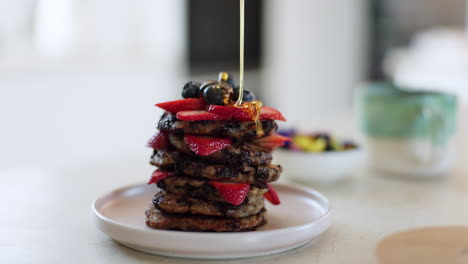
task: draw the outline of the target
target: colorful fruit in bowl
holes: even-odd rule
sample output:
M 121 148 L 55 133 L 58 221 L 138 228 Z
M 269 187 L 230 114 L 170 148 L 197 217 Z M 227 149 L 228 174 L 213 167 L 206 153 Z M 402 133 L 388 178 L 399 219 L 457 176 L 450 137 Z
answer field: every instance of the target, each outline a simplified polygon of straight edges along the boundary
M 288 137 L 292 138 L 292 141 L 285 144 L 282 148 L 294 151 L 313 152 L 338 151 L 354 149 L 358 148 L 356 144 L 349 140 L 340 140 L 330 134 L 321 132 L 322 133 L 298 133 L 291 129 L 289 130 L 282 130 L 278 131 L 278 134 Z
M 363 164 L 365 157 L 361 148 L 351 141 L 347 140 L 340 140 L 328 133 L 299 133 L 292 129 L 287 130 L 280 130 L 277 133 L 283 136 L 289 137 L 293 140 L 284 144 L 281 150 L 275 153 L 275 160 L 283 165 L 285 173 L 290 179 L 306 183 L 332 183 L 350 176 L 353 172 Z

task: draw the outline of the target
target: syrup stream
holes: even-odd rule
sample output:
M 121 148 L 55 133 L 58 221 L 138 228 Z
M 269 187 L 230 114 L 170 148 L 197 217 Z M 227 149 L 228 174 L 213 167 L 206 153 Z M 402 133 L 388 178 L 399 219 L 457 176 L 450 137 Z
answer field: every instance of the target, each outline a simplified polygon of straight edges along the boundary
M 245 112 L 248 113 L 250 118 L 255 122 L 257 135 L 261 136 L 264 134 L 260 120 L 260 114 L 262 105 L 261 101 L 257 100 L 250 102 L 246 102 L 242 104 L 243 98 L 244 76 L 244 46 L 245 10 L 245 0 L 240 0 L 240 51 L 239 68 L 240 66 L 239 77 L 240 81 L 239 86 L 239 96 L 234 106 L 239 107 Z
M 243 96 L 244 78 L 244 22 L 245 4 L 245 0 L 240 0 L 240 61 L 239 59 L 240 65 L 239 64 L 240 68 L 239 76 L 240 80 L 239 87 L 239 96 L 236 102 L 235 106 L 240 106 L 242 103 Z

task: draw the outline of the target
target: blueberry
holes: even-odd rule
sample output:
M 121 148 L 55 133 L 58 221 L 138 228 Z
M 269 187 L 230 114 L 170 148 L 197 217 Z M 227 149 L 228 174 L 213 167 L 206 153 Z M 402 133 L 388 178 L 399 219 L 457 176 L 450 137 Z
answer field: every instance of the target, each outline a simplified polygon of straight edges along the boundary
M 250 102 L 256 99 L 254 93 L 248 90 L 244 90 L 243 95 L 243 101 L 248 102 Z
M 184 87 L 183 86 L 182 97 L 185 98 L 195 98 L 199 97 L 200 84 L 199 82 L 195 82 L 191 81 L 187 83 L 186 83 Z
M 229 76 L 226 82 L 232 87 L 236 87 L 237 85 L 234 80 L 232 75 L 229 75 Z
M 220 72 L 219 76 L 218 77 L 218 82 L 225 82 L 229 84 L 232 88 L 236 87 L 237 85 L 234 80 L 233 77 L 234 76 L 230 74 L 225 72 Z
M 229 94 L 229 90 L 221 85 L 217 84 L 212 85 L 208 86 L 203 90 L 203 96 L 205 100 L 208 104 L 217 105 L 225 105 L 224 99 L 226 94 Z
M 233 101 L 237 101 L 237 100 L 239 96 L 239 87 L 237 86 L 238 87 L 234 87 L 233 90 L 232 99 Z
M 256 99 L 254 93 L 248 90 L 245 90 L 244 88 L 243 95 L 243 99 L 242 101 L 246 102 L 250 102 Z M 234 92 L 233 96 L 233 100 L 236 101 L 238 99 L 239 95 L 239 87 L 235 87 L 233 90 Z
M 210 80 L 205 82 L 200 86 L 199 93 L 199 97 L 202 97 L 204 93 L 204 90 L 210 86 L 217 84 L 217 82 L 213 80 Z

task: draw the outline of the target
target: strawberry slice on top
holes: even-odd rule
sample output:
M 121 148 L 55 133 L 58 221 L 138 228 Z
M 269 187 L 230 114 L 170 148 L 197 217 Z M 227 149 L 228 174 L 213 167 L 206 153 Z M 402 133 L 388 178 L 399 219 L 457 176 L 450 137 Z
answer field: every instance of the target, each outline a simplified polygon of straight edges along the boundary
M 164 132 L 158 131 L 149 141 L 147 144 L 148 147 L 155 149 L 166 149 L 170 146 L 168 134 Z
M 222 120 L 218 115 L 211 113 L 208 112 L 204 110 L 193 110 L 191 111 L 181 111 L 177 113 L 176 118 L 183 121 L 203 121 L 207 120 L 216 121 Z
M 267 183 L 268 192 L 266 192 L 263 196 L 271 203 L 275 205 L 279 205 L 280 204 L 280 200 L 278 195 L 276 191 L 273 189 L 271 185 Z
M 186 98 L 188 99 L 184 99 L 166 102 L 156 104 L 155 106 L 157 106 L 171 113 L 176 113 L 182 111 L 197 110 L 201 110 L 205 109 L 206 105 L 205 101 L 201 98 Z
M 210 137 L 202 136 L 184 135 L 184 142 L 188 145 L 190 149 L 198 155 L 203 156 L 207 156 L 232 145 L 231 139 L 227 138 Z
M 155 170 L 152 174 L 150 178 L 147 183 L 148 184 L 158 183 L 158 182 L 167 177 L 172 175 L 173 174 L 172 172 L 168 172 L 157 170 Z
M 230 106 L 210 105 L 208 108 L 208 112 L 216 114 L 220 119 L 225 120 L 251 121 L 252 119 L 247 112 L 242 109 L 238 107 Z M 283 115 L 277 110 L 273 108 L 269 107 L 262 107 L 260 113 L 260 120 L 275 120 L 286 121 Z
M 215 187 L 218 192 L 225 200 L 231 204 L 236 206 L 241 204 L 245 199 L 246 198 L 250 188 L 250 184 L 246 183 L 221 182 L 215 181 L 209 181 L 210 184 Z
M 260 119 L 263 120 L 272 120 L 287 121 L 285 117 L 283 116 L 281 112 L 276 109 L 271 107 L 264 106 L 261 108 Z

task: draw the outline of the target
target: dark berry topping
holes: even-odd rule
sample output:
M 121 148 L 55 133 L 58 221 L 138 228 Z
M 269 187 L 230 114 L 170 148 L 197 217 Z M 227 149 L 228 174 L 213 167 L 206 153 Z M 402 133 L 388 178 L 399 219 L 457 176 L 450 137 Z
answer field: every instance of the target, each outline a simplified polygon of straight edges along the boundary
M 224 105 L 228 103 L 229 103 L 229 89 L 226 87 L 220 84 L 212 84 L 214 85 L 210 85 L 203 89 L 203 96 L 205 100 L 208 104 L 215 105 Z
M 244 90 L 243 93 L 243 97 L 242 101 L 246 102 L 250 102 L 256 99 L 254 93 L 248 90 Z M 235 87 L 234 90 L 233 96 L 233 100 L 237 100 L 237 99 L 239 96 L 239 87 Z
M 233 96 L 232 100 L 237 101 L 237 100 L 239 96 L 239 89 L 241 89 L 237 86 L 238 87 L 234 87 L 233 92 Z
M 243 93 L 243 101 L 248 102 L 254 101 L 256 99 L 254 93 L 248 90 L 244 90 Z
M 220 72 L 218 79 L 218 82 L 225 82 L 231 86 L 233 88 L 237 86 L 237 84 L 235 83 L 233 75 L 230 74 L 226 72 Z
M 186 83 L 184 87 L 183 86 L 182 97 L 185 98 L 197 98 L 199 97 L 200 85 L 202 85 L 198 82 L 195 82 L 191 81 L 187 83 Z
M 211 80 L 204 82 L 200 87 L 199 92 L 199 96 L 202 97 L 204 93 L 204 90 L 210 86 L 215 85 L 213 84 L 217 84 L 217 82 L 213 80 Z

